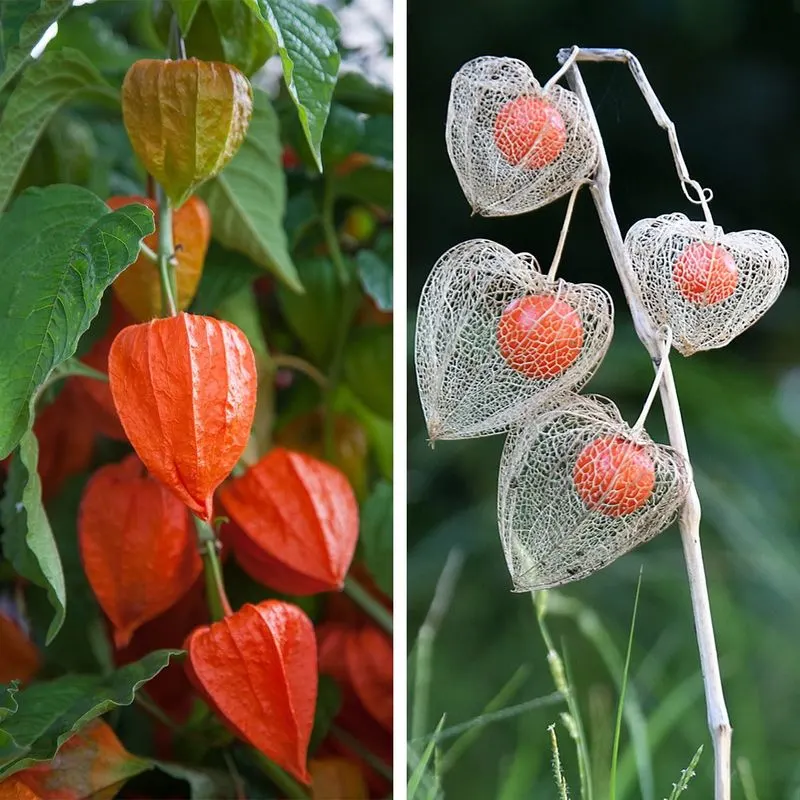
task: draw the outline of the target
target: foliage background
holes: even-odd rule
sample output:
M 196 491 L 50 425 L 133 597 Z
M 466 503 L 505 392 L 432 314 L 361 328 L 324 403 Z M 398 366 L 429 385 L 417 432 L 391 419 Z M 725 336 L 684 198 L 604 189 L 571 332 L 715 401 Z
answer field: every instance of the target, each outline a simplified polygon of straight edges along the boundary
M 789 2 L 620 0 L 611 4 L 559 0 L 423 3 L 411 0 L 409 20 L 409 475 L 409 642 L 413 644 L 449 550 L 459 547 L 467 558 L 435 647 L 428 730 L 446 713 L 445 728 L 475 717 L 521 664 L 530 675 L 506 705 L 551 693 L 553 688 L 529 596 L 512 594 L 495 523 L 496 472 L 503 437 L 427 446 L 412 364 L 414 310 L 423 281 L 439 255 L 458 242 L 479 236 L 496 240 L 516 251 L 532 251 L 547 265 L 556 243 L 567 199 L 529 215 L 496 220 L 471 217 L 445 150 L 444 129 L 450 78 L 464 61 L 483 54 L 514 56 L 527 62 L 542 82 L 555 70 L 557 49 L 574 44 L 628 48 L 638 56 L 676 129 L 692 176 L 716 192 L 711 211 L 725 230 L 763 228 L 780 237 L 790 254 L 790 284 L 766 318 L 724 350 L 673 360 L 703 511 L 702 535 L 718 646 L 734 734 L 733 747 L 746 779 L 750 767 L 759 798 L 800 798 L 800 724 L 798 720 L 800 651 L 800 495 L 800 357 L 797 349 L 800 234 L 796 223 L 800 156 L 794 132 L 800 127 L 800 60 L 797 55 L 800 14 Z M 654 791 L 641 791 L 629 773 L 617 797 L 665 798 L 700 743 L 706 746 L 688 797 L 712 796 L 712 756 L 678 529 L 674 528 L 601 573 L 561 591 L 598 615 L 624 658 L 637 576 L 644 569 L 631 671 L 632 684 L 647 718 Z M 595 106 L 611 163 L 613 197 L 623 232 L 638 218 L 676 211 L 698 216 L 679 190 L 665 133 L 657 128 L 624 65 L 586 65 L 581 68 Z M 449 797 L 555 798 L 546 728 L 563 709 L 551 706 L 494 723 L 443 778 Z M 588 389 L 614 398 L 630 423 L 636 418 L 653 374 L 635 335 L 591 200 L 587 192 L 579 198 L 560 273 L 568 280 L 599 282 L 611 291 L 617 307 L 616 334 L 608 357 Z M 615 679 L 573 617 L 551 621 L 555 641 L 566 646 L 602 787 L 616 702 Z M 573 794 L 579 790 L 574 749 L 560 727 L 561 754 Z M 666 440 L 658 403 L 647 426 L 656 440 Z M 754 797 L 736 776 L 734 797 Z
M 203 0 L 186 41 L 188 55 L 239 64 L 252 77 L 260 123 L 252 122 L 235 177 L 230 170 L 200 192 L 216 191 L 212 240 L 198 292 L 189 311 L 230 319 L 245 331 L 261 364 L 277 353 L 303 358 L 331 379 L 325 392 L 303 372 L 280 368 L 275 379 L 260 380 L 260 405 L 252 437 L 262 450 L 270 441 L 323 457 L 324 405 L 334 423 L 330 457 L 347 475 L 362 507 L 359 561 L 381 588 L 386 606 L 391 595 L 392 413 L 391 341 L 392 175 L 391 2 L 326 1 L 342 26 L 338 43 L 343 63 L 321 144 L 324 178 L 317 171 L 274 59 L 259 69 L 273 49 L 265 27 L 237 0 L 238 18 L 228 0 Z M 146 194 L 146 175 L 133 154 L 120 114 L 118 91 L 128 67 L 139 58 L 165 58 L 171 8 L 194 9 L 197 0 L 102 0 L 91 2 L 47 1 L 46 13 L 64 13 L 48 31 L 45 50 L 0 92 L 0 208 L 30 187 L 64 183 L 85 187 L 99 196 Z M 91 471 L 126 454 L 126 446 L 98 434 L 84 405 L 55 420 L 61 437 L 41 435 L 40 473 L 51 472 L 47 511 L 64 568 L 69 604 L 65 624 L 49 649 L 42 648 L 52 612 L 43 590 L 31 584 L 21 589 L 11 558 L 13 530 L 0 531 L 0 613 L 17 618 L 41 651 L 42 664 L 35 684 L 40 704 L 30 701 L 31 716 L 63 700 L 76 673 L 115 674 L 115 657 L 139 656 L 111 652 L 104 618 L 86 582 L 77 548 L 75 522 L 81 493 Z M 186 796 L 191 789 L 195 796 L 233 796 L 221 746 L 231 741 L 214 718 L 198 709 L 176 737 L 173 758 L 190 768 L 170 779 L 153 770 L 127 785 L 124 796 Z M 146 758 L 162 751 L 151 718 L 136 705 L 115 710 L 106 718 L 129 749 Z M 233 559 L 227 559 L 225 577 L 233 607 L 278 595 L 248 577 Z M 38 0 L 0 0 L 0 56 L 5 56 L 6 34 L 16 11 L 24 17 L 40 7 Z M 111 315 L 111 291 L 106 291 L 100 311 L 79 343 L 78 358 L 107 333 Z M 323 685 L 318 706 L 319 733 L 324 734 L 341 702 L 335 686 Z M 330 594 L 293 599 L 317 622 L 330 613 L 335 600 Z M 242 766 L 251 796 L 266 797 L 276 791 L 251 762 Z M 335 241 L 352 278 L 345 290 L 337 279 Z M 319 29 L 298 31 L 299 42 L 326 46 Z M 20 120 L 36 117 L 37 108 L 48 122 L 19 133 Z M 236 183 L 227 202 L 218 186 L 224 176 Z M 0 491 L 12 508 L 16 499 L 10 479 Z M 15 249 L 10 238 L 0 244 L 0 263 Z M 306 292 L 300 296 L 287 287 L 298 274 Z M 384 732 L 382 759 L 390 749 L 390 733 Z M 87 444 L 80 452 L 65 430 Z M 25 266 L 40 278 L 43 264 Z M 64 380 L 51 393 L 61 400 Z M 243 758 L 243 746 L 234 744 L 235 758 Z M 30 87 L 32 74 L 38 78 L 38 94 Z M 53 728 L 67 724 L 53 713 Z M 0 640 L 0 667 L 7 654 Z M 7 700 L 0 686 L 0 706 Z

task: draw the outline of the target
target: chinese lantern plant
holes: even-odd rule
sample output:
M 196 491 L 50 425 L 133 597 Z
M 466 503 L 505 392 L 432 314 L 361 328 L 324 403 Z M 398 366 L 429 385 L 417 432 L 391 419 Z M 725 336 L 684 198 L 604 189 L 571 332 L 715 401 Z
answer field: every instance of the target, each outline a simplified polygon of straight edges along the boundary
M 725 346 L 767 312 L 787 282 L 788 256 L 779 239 L 761 230 L 726 232 L 714 223 L 709 206 L 712 193 L 690 178 L 674 130 L 635 56 L 626 50 L 574 48 L 559 51 L 560 69 L 542 87 L 525 64 L 513 58 L 481 57 L 466 63 L 453 77 L 445 133 L 447 150 L 465 196 L 477 214 L 503 217 L 532 210 L 572 192 L 555 264 L 565 239 L 573 201 L 581 183 L 588 182 L 638 335 L 656 367 L 656 377 L 638 421 L 628 427 L 611 400 L 576 394 L 606 353 L 611 329 L 603 347 L 587 347 L 586 309 L 575 304 L 572 285 L 541 278 L 536 265 L 491 242 L 476 240 L 452 247 L 434 267 L 422 291 L 417 322 L 415 355 L 419 390 L 430 438 L 466 438 L 507 431 L 498 480 L 498 528 L 514 591 L 537 591 L 585 578 L 661 532 L 677 517 L 688 575 L 713 748 L 715 800 L 731 800 L 731 730 L 724 698 L 700 543 L 700 510 L 669 356 L 673 346 L 683 355 Z M 610 168 L 592 105 L 577 64 L 580 60 L 626 62 L 659 125 L 667 131 L 683 191 L 703 211 L 703 221 L 674 214 L 639 220 L 622 239 L 610 194 Z M 671 447 L 652 442 L 642 427 L 659 389 Z M 542 627 L 556 687 L 572 696 L 549 636 Z M 555 770 L 562 797 L 568 796 L 552 725 Z M 582 792 L 589 769 L 582 741 L 578 744 Z M 568 730 L 577 741 L 577 709 L 570 697 Z M 594 356 L 582 372 L 574 367 L 587 348 Z M 608 794 L 615 797 L 617 740 Z M 416 718 L 411 729 L 422 734 L 429 720 Z M 557 86 L 565 75 L 573 92 Z M 536 610 L 547 606 L 543 595 Z
M 25 69 L 0 114 L 0 139 L 38 148 L 27 95 L 52 74 L 82 86 L 80 110 L 70 110 L 96 153 L 69 174 L 88 184 L 14 188 L 25 161 L 0 144 L 0 159 L 8 168 L 0 179 L 0 444 L 7 471 L 0 508 L 0 632 L 13 646 L 0 650 L 0 795 L 56 797 L 126 793 L 131 796 L 176 797 L 175 778 L 206 784 L 210 796 L 323 797 L 345 787 L 365 797 L 374 780 L 391 777 L 391 749 L 361 739 L 361 756 L 345 755 L 330 721 L 337 716 L 344 688 L 320 672 L 316 625 L 344 608 L 380 636 L 381 662 L 367 659 L 361 690 L 388 727 L 386 661 L 391 651 L 391 406 L 369 387 L 390 387 L 391 341 L 384 316 L 391 314 L 391 92 L 359 75 L 339 82 L 338 23 L 327 8 L 302 0 L 265 18 L 247 3 L 203 0 L 192 17 L 160 8 L 169 57 L 129 26 L 114 32 L 128 62 L 121 73 L 100 74 L 83 54 L 64 46 L 11 70 Z M 273 100 L 247 80 L 279 46 L 292 88 Z M 99 25 L 101 12 L 87 7 L 67 11 L 64 25 Z M 280 154 L 291 139 L 303 162 L 286 168 Z M 263 535 L 262 515 L 280 530 L 280 542 Z M 361 335 L 369 325 L 384 327 L 375 345 Z M 42 146 L 53 149 L 57 119 Z M 356 735 L 341 718 L 342 736 Z

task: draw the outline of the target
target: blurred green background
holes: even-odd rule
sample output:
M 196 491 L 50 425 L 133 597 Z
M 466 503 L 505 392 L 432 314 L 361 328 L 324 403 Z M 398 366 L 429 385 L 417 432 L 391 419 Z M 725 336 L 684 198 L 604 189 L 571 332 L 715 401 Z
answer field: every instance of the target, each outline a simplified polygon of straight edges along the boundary
M 563 46 L 626 47 L 638 55 L 667 112 L 675 122 L 691 176 L 714 190 L 714 220 L 726 230 L 765 229 L 782 239 L 792 262 L 800 251 L 797 192 L 800 181 L 800 4 L 751 0 L 619 0 L 608 4 L 567 0 L 467 0 L 432 3 L 409 0 L 409 188 L 408 193 L 409 357 L 408 588 L 410 649 L 414 643 L 448 553 L 457 547 L 466 559 L 434 646 L 426 732 L 446 715 L 445 728 L 474 719 L 521 666 L 522 676 L 498 705 L 513 706 L 554 691 L 530 596 L 512 594 L 495 522 L 497 467 L 504 437 L 441 444 L 428 449 L 413 369 L 413 327 L 420 288 L 439 255 L 462 240 L 484 236 L 550 263 L 567 199 L 531 214 L 497 220 L 471 217 L 445 150 L 444 129 L 450 80 L 461 64 L 477 55 L 507 55 L 525 60 L 543 83 L 556 68 L 555 53 Z M 734 798 L 800 798 L 800 384 L 798 272 L 790 267 L 790 282 L 769 314 L 724 350 L 672 358 L 703 510 L 702 538 L 727 701 L 734 730 Z M 556 645 L 567 653 L 589 741 L 597 798 L 604 798 L 617 697 L 615 655 L 623 660 L 639 568 L 644 566 L 628 696 L 631 728 L 624 729 L 617 797 L 665 799 L 699 745 L 706 746 L 686 797 L 712 797 L 713 760 L 679 535 L 676 526 L 592 578 L 560 589 L 549 623 Z M 677 211 L 700 217 L 680 191 L 665 133 L 656 126 L 625 65 L 588 64 L 581 67 L 599 119 L 611 165 L 613 197 L 623 233 L 639 218 Z M 461 757 L 442 761 L 444 793 L 450 798 L 556 798 L 547 728 L 565 708 L 562 704 L 528 710 L 490 724 Z M 581 194 L 559 274 L 567 280 L 599 282 L 611 291 L 617 305 L 616 334 L 610 352 L 588 389 L 614 398 L 628 421 L 634 422 L 653 377 L 649 360 L 637 341 L 589 194 Z M 578 796 L 577 760 L 567 729 L 558 724 L 562 760 L 573 795 Z M 658 402 L 647 425 L 655 440 L 667 441 Z M 410 708 L 415 698 L 413 652 L 409 670 Z

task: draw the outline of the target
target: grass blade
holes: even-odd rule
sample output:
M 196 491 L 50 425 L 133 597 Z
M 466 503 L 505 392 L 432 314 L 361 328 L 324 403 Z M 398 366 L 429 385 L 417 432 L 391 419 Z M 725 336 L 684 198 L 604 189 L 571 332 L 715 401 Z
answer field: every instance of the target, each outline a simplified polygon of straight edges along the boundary
M 436 745 L 436 735 L 441 731 L 446 717 L 443 715 L 438 724 L 434 735 L 428 743 L 418 761 L 415 754 L 409 749 L 409 764 L 415 759 L 417 762 L 409 779 L 407 787 L 407 794 L 408 800 L 414 800 L 422 782 L 429 763 L 434 753 L 434 749 Z
M 609 800 L 616 800 L 616 783 L 617 767 L 625 696 L 627 685 L 634 636 L 636 617 L 641 586 L 642 572 L 640 568 L 629 634 L 628 645 L 623 673 L 618 706 L 614 738 L 609 786 Z
M 695 770 L 704 747 L 701 745 L 696 752 L 686 769 L 682 773 L 678 783 L 673 785 L 673 789 L 668 800 L 677 800 L 680 796 L 687 788 L 691 778 L 695 776 Z

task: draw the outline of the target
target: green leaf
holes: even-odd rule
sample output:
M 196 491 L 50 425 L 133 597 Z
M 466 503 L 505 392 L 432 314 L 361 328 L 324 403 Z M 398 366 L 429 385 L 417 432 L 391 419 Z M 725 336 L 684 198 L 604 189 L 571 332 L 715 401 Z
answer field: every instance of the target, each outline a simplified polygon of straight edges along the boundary
M 170 0 L 172 6 L 175 12 L 181 32 L 185 34 L 189 31 L 202 0 Z
M 67 675 L 52 681 L 35 683 L 17 696 L 18 710 L 14 715 L 0 722 L 0 781 L 36 763 L 50 761 L 67 739 L 88 723 L 114 708 L 131 704 L 138 689 L 167 666 L 171 657 L 183 654 L 178 650 L 161 650 L 149 654 L 144 658 L 107 676 Z
M 120 81 L 122 77 L 137 59 L 158 57 L 160 54 L 131 45 L 123 35 L 114 28 L 111 22 L 97 15 L 92 5 L 73 9 L 59 24 L 58 33 L 47 48 L 47 53 L 70 48 L 82 52 L 101 73 L 112 75 Z
M 374 252 L 367 250 L 360 250 L 355 259 L 359 278 L 364 290 L 374 301 L 378 309 L 385 312 L 392 311 L 393 305 L 393 277 L 391 267 Z
M 5 68 L 8 50 L 20 43 L 20 31 L 27 18 L 39 8 L 39 0 L 1 0 L 0 5 L 0 70 Z
M 365 120 L 363 136 L 358 148 L 360 152 L 381 159 L 388 164 L 392 162 L 394 150 L 393 145 L 393 117 L 385 115 L 374 115 Z
M 277 117 L 266 94 L 254 88 L 254 110 L 247 136 L 238 153 L 217 178 L 203 186 L 199 192 L 209 207 L 213 222 L 212 228 L 214 238 L 227 248 L 244 254 L 257 264 L 271 271 L 295 292 L 302 292 L 302 286 L 288 250 L 286 234 L 282 225 L 286 207 L 286 182 L 281 160 L 281 145 L 279 137 Z
M 189 784 L 191 800 L 219 800 L 219 798 L 236 797 L 236 787 L 230 775 L 222 771 L 188 766 L 164 761 L 153 761 L 152 765 L 166 774 L 176 779 L 185 781 Z
M 46 510 L 64 570 L 69 609 L 60 634 L 43 652 L 46 667 L 56 668 L 61 671 L 95 672 L 113 668 L 113 656 L 108 640 L 106 624 L 84 572 L 78 545 L 77 524 L 79 506 L 88 476 L 80 475 L 69 480 L 53 502 L 48 504 Z M 50 610 L 44 592 L 29 592 L 26 596 L 28 614 L 34 631 L 44 629 Z
M 393 489 L 391 484 L 385 481 L 379 481 L 370 496 L 364 504 L 361 511 L 359 540 L 367 568 L 381 590 L 391 598 L 393 594 Z
M 392 415 L 392 331 L 390 326 L 367 327 L 356 330 L 351 337 L 346 347 L 344 359 L 344 379 L 355 395 L 368 407 L 383 418 L 390 419 Z
M 349 155 L 360 149 L 359 146 L 365 137 L 365 122 L 362 115 L 340 104 L 334 103 L 331 107 L 330 114 L 322 143 L 322 158 L 324 166 L 328 170 L 345 160 Z
M 342 701 L 341 692 L 336 682 L 329 675 L 320 675 L 318 684 L 317 701 L 314 723 L 309 746 L 309 753 L 313 754 L 325 738 L 330 730 L 332 724 L 341 707 Z
M 112 213 L 102 201 L 87 190 L 72 186 L 55 185 L 42 189 L 29 189 L 16 200 L 11 209 L 0 217 L 0 285 L 4 287 L 0 297 L 0 459 L 14 448 L 30 425 L 30 401 L 54 368 L 74 354 L 80 338 L 98 312 L 102 294 L 118 274 L 137 258 L 141 240 L 155 230 L 152 212 L 142 205 L 132 204 Z
M 201 280 L 191 308 L 192 313 L 213 315 L 224 301 L 263 274 L 262 270 L 249 259 L 242 255 L 231 251 L 212 241 L 206 257 Z
M 268 358 L 269 354 L 261 322 L 257 301 L 251 285 L 245 285 L 235 293 L 228 296 L 217 308 L 217 313 L 219 317 L 233 323 L 243 331 L 257 356 Z
M 65 618 L 67 599 L 64 574 L 58 550 L 49 521 L 42 502 L 42 486 L 37 470 L 39 449 L 37 440 L 32 430 L 27 430 L 24 434 L 10 468 L 4 495 L 0 507 L 4 533 L 2 539 L 3 551 L 11 561 L 18 573 L 35 584 L 46 589 L 48 600 L 55 613 L 49 626 L 46 640 L 48 645 L 59 631 Z
M 388 480 L 392 480 L 393 472 L 393 426 L 391 421 L 383 418 L 371 410 L 355 396 L 351 388 L 345 385 L 340 385 L 334 397 L 334 407 L 336 411 L 356 417 L 365 428 L 381 474 Z
M 393 203 L 393 172 L 391 168 L 381 165 L 373 164 L 364 166 L 344 176 L 336 176 L 335 181 L 335 189 L 338 196 L 352 199 L 369 204 L 373 204 L 391 210 Z
M 31 51 L 52 23 L 56 22 L 71 6 L 73 0 L 22 0 L 0 0 L 0 93 L 31 59 Z M 20 24 L 20 17 L 29 11 L 34 11 Z
M 15 714 L 18 709 L 18 704 L 16 699 L 19 689 L 19 685 L 17 681 L 12 681 L 10 684 L 0 687 L 0 723 L 11 715 Z M 0 746 L 2 746 L 2 739 L 0 739 Z
M 190 57 L 196 57 L 202 60 L 223 62 L 233 65 L 249 77 L 265 64 L 267 60 L 276 53 L 276 46 L 269 31 L 260 18 L 245 3 L 228 0 L 204 0 L 199 6 L 185 40 L 186 53 Z
M 67 675 L 52 681 L 35 683 L 17 695 L 18 711 L 0 723 L 0 780 L 37 763 L 51 760 L 65 741 L 85 725 L 116 707 L 130 705 L 134 700 L 136 691 L 165 668 L 172 657 L 184 654 L 179 650 L 159 650 L 106 676 L 84 675 Z
M 298 261 L 297 267 L 300 278 L 305 288 L 305 294 L 300 296 L 282 287 L 278 287 L 278 297 L 283 314 L 290 328 L 305 347 L 309 355 L 319 364 L 326 364 L 333 352 L 343 301 L 341 288 L 332 262 L 326 257 L 315 257 Z
M 339 76 L 334 93 L 334 100 L 356 111 L 367 114 L 384 114 L 391 115 L 393 111 L 393 94 L 391 89 L 385 86 L 371 83 L 361 72 L 348 71 L 343 73 Z
M 300 121 L 319 170 L 322 172 L 321 144 L 341 60 L 336 43 L 339 32 L 339 24 L 331 11 L 323 6 L 310 3 L 305 0 L 244 0 L 264 20 L 273 36 L 282 62 L 284 81 L 297 110 Z
M 88 97 L 115 97 L 116 93 L 104 80 L 98 71 L 82 53 L 76 50 L 66 49 L 61 51 L 47 52 L 28 69 L 12 94 L 0 120 L 0 210 L 5 208 L 20 175 L 32 151 L 50 120 L 59 109 L 74 99 Z

